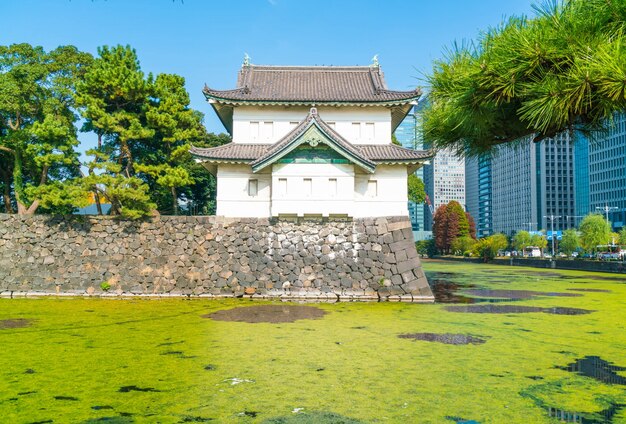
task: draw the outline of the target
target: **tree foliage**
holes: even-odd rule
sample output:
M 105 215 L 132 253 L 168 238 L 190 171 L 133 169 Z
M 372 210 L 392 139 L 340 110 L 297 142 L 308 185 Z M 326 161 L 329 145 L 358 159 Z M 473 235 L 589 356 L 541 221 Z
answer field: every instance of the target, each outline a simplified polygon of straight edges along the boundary
M 504 234 L 498 233 L 488 237 L 478 240 L 474 246 L 474 250 L 473 253 L 477 256 L 482 258 L 486 262 L 496 257 L 498 253 L 498 251 L 506 249 L 508 245 L 507 237 Z
M 74 92 L 76 81 L 81 78 L 92 59 L 90 55 L 78 51 L 74 46 L 61 46 L 47 53 L 40 47 L 33 47 L 28 44 L 16 44 L 8 46 L 0 46 L 0 162 L 3 205 L 6 212 L 13 212 L 13 204 L 21 215 L 34 213 L 42 203 L 51 208 L 59 202 L 59 195 L 66 202 L 77 194 L 74 189 L 61 194 L 64 187 L 60 181 L 77 176 L 79 163 L 76 148 L 78 142 L 74 125 L 78 118 L 74 110 Z
M 514 236 L 512 240 L 512 247 L 517 251 L 522 251 L 528 246 L 532 246 L 531 240 L 531 236 L 528 231 L 520 230 Z
M 610 226 L 601 214 L 595 214 L 591 213 L 584 217 L 580 224 L 579 229 L 581 234 L 580 241 L 581 246 L 588 252 L 595 252 L 598 250 L 598 246 L 602 245 L 606 245 L 609 241 L 611 230 Z
M 559 245 L 560 251 L 566 254 L 570 255 L 577 250 L 580 246 L 580 239 L 577 230 L 573 229 L 568 229 L 563 232 L 562 239 Z
M 424 240 L 416 241 L 416 249 L 419 254 L 431 258 L 437 255 L 438 250 L 437 249 L 434 239 L 428 239 Z
M 512 17 L 500 26 L 484 32 L 476 42 L 453 47 L 444 59 L 436 62 L 429 80 L 431 91 L 429 95 L 430 105 L 425 111 L 423 128 L 425 140 L 436 147 L 451 147 L 462 153 L 477 154 L 490 151 L 497 144 L 508 142 L 533 134 L 535 142 L 573 128 L 590 134 L 599 129 L 604 129 L 611 120 L 613 112 L 626 110 L 626 3 L 621 0 L 556 0 L 536 8 L 535 17 Z
M 415 203 L 420 204 L 424 203 L 426 198 L 425 187 L 423 181 L 418 177 L 414 174 L 410 174 L 407 179 L 408 193 L 408 200 Z
M 547 247 L 548 242 L 546 236 L 542 234 L 532 234 L 530 238 L 530 245 L 533 246 L 538 247 L 541 251 L 543 254 L 543 250 Z
M 209 136 L 202 124 L 203 115 L 189 107 L 189 97 L 182 77 L 170 74 L 144 75 L 135 51 L 128 46 L 104 47 L 99 49 L 99 54 L 82 81 L 78 85 L 78 102 L 86 122 L 82 130 L 95 132 L 98 138 L 98 147 L 90 152 L 94 159 L 87 164 L 89 174 L 86 178 L 86 187 L 93 191 L 97 202 L 101 198 L 112 205 L 111 213 L 135 218 L 148 215 L 156 208 L 160 213 L 179 214 L 179 201 L 189 203 L 190 199 L 205 206 L 201 211 L 209 212 L 211 199 L 215 195 L 214 185 L 207 181 L 211 177 L 203 170 L 201 178 L 198 166 L 188 152 L 192 143 L 201 146 L 230 139 L 222 137 Z M 199 178 L 209 188 L 197 190 L 192 189 Z
M 472 253 L 473 249 L 477 242 L 475 239 L 468 235 L 458 237 L 452 242 L 451 246 L 451 250 L 454 255 L 465 256 Z
M 476 230 L 476 226 L 475 222 L 473 218 L 470 214 L 469 212 L 465 212 L 466 217 L 468 222 L 469 229 L 468 229 L 470 237 L 475 240 L 477 239 Z
M 619 243 L 622 245 L 626 245 L 626 226 L 625 227 L 624 225 L 619 233 Z
M 433 237 L 437 248 L 441 253 L 446 254 L 450 253 L 452 244 L 456 238 L 464 236 L 469 236 L 470 232 L 470 226 L 467 217 L 463 208 L 457 201 L 452 201 L 445 205 L 441 205 L 436 211 L 433 218 Z

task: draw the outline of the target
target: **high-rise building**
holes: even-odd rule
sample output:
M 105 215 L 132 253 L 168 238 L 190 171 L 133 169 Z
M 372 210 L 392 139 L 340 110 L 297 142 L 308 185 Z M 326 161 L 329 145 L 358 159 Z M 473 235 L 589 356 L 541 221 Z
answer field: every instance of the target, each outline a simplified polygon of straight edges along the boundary
M 562 230 L 575 226 L 574 155 L 569 133 L 563 133 L 556 137 L 544 140 L 540 143 L 532 143 L 529 139 L 496 147 L 492 156 L 484 156 L 469 162 L 469 186 L 474 188 L 469 190 L 467 203 L 476 222 L 478 236 L 483 237 L 489 234 L 500 232 L 511 235 L 520 230 L 532 230 L 547 229 Z
M 423 99 L 417 106 L 414 106 L 394 132 L 396 139 L 403 147 L 421 151 L 424 147 L 421 131 L 421 110 L 427 103 L 427 99 Z M 421 240 L 431 237 L 431 233 L 425 230 L 425 215 L 431 213 L 426 209 L 426 204 L 422 203 L 408 202 L 408 208 L 415 240 Z M 414 174 L 423 181 L 424 179 L 424 170 L 421 166 Z
M 459 156 L 454 152 L 448 149 L 443 149 L 438 151 L 430 163 L 424 166 L 424 180 L 426 192 L 429 197 L 435 211 L 440 206 L 454 200 L 458 202 L 465 207 L 466 203 L 465 190 L 465 163 L 464 158 Z M 427 231 L 432 231 L 432 214 L 427 212 L 425 222 Z
M 612 224 L 613 230 L 618 230 L 626 224 L 626 114 L 615 114 L 613 122 L 607 133 L 595 134 L 595 140 L 590 141 L 578 133 L 575 145 L 575 156 L 576 196 L 577 202 L 576 215 L 583 216 L 590 212 L 599 212 L 605 214 L 605 207 L 608 211 L 608 219 Z
M 477 237 L 485 237 L 491 234 L 492 230 L 492 182 L 491 155 L 484 155 L 479 157 L 469 157 L 465 159 L 466 185 L 466 210 L 473 218 L 475 222 Z
M 394 133 L 396 139 L 403 147 L 422 151 L 423 145 L 419 131 L 418 120 L 417 107 L 414 106 L 397 128 Z M 413 232 L 420 232 L 424 230 L 424 205 L 409 201 L 408 206 L 409 214 L 412 226 Z M 423 180 L 423 168 L 420 167 L 414 174 Z

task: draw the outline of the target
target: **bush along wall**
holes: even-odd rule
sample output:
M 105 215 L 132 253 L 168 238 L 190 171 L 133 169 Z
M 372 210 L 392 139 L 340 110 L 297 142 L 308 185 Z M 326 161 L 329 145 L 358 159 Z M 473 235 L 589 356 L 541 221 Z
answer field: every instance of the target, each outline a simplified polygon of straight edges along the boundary
M 297 222 L 263 219 L 230 219 L 214 216 L 192 217 L 157 217 L 150 220 L 132 221 L 101 217 L 35 215 L 28 217 L 0 214 L 0 296 L 36 295 L 165 296 L 237 297 L 337 300 L 383 300 L 429 302 L 434 300 L 416 251 L 408 217 L 391 217 L 337 221 L 303 221 Z

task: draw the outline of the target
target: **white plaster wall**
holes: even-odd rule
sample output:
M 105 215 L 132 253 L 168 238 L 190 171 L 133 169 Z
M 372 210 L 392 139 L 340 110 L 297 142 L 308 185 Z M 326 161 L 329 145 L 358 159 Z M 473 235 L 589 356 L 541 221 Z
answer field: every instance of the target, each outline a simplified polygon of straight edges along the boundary
M 358 173 L 355 177 L 354 204 L 353 217 L 407 216 L 408 216 L 407 175 L 406 167 L 401 165 L 394 166 L 390 165 L 378 165 L 374 174 Z M 375 180 L 377 187 L 377 194 L 374 198 L 368 194 L 367 189 L 369 180 Z
M 233 121 L 233 143 L 274 143 L 291 131 L 297 123 L 301 122 L 308 114 L 310 107 L 301 107 L 265 106 L 261 107 L 249 106 L 240 106 L 234 108 Z M 318 107 L 318 113 L 322 120 L 328 123 L 334 123 L 334 129 L 351 143 L 358 144 L 386 144 L 391 143 L 391 112 L 387 107 L 369 106 L 367 107 Z M 251 134 L 250 122 L 259 122 L 259 136 L 255 139 Z M 264 136 L 263 126 L 265 122 L 272 122 L 272 136 Z M 374 127 L 374 137 L 369 137 L 366 128 L 366 123 L 372 123 Z M 360 136 L 352 124 L 356 122 L 360 123 Z
M 325 216 L 336 214 L 346 214 L 351 216 L 353 207 L 354 191 L 354 166 L 346 164 L 274 164 L 272 172 L 272 181 L 273 187 L 271 212 L 273 216 L 294 214 L 298 216 L 303 216 L 307 214 L 313 214 Z M 283 194 L 279 179 L 285 179 L 287 184 L 287 192 Z M 306 186 L 305 179 L 310 179 L 311 188 L 310 193 Z M 336 192 L 332 188 L 330 179 L 336 180 Z
M 249 165 L 219 165 L 217 175 L 217 215 L 232 217 L 266 217 L 282 215 L 320 215 L 324 216 L 337 215 L 347 215 L 353 217 L 408 216 L 407 201 L 407 175 L 405 166 L 379 165 L 374 174 L 367 174 L 360 171 L 355 172 L 354 165 L 340 164 L 274 164 L 270 173 L 253 174 Z M 250 179 L 258 179 L 258 196 L 248 196 L 248 183 Z M 376 181 L 376 196 L 368 192 L 368 181 Z M 287 191 L 283 194 L 280 179 L 286 179 Z M 336 180 L 336 190 L 333 194 L 331 179 Z M 309 193 L 305 179 L 310 179 L 311 189 Z
M 261 173 L 253 174 L 250 166 L 246 165 L 224 164 L 218 165 L 217 178 L 217 203 L 216 214 L 231 217 L 270 217 L 271 179 L 271 174 L 267 173 Z M 248 196 L 248 183 L 250 179 L 258 179 L 258 191 L 256 196 Z

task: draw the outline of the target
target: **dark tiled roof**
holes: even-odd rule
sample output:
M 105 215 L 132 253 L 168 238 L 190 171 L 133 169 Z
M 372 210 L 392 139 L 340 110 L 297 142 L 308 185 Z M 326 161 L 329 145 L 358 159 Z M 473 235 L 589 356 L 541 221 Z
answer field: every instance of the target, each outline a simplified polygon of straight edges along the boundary
M 211 148 L 200 148 L 192 147 L 190 151 L 195 156 L 201 159 L 207 160 L 241 162 L 252 162 L 258 159 L 274 146 L 273 144 L 255 144 L 229 143 L 222 146 Z M 387 161 L 396 162 L 403 162 L 422 161 L 433 156 L 433 153 L 429 151 L 413 150 L 394 145 L 352 145 L 359 150 L 361 155 L 370 161 L 375 162 L 383 162 Z
M 208 148 L 204 148 L 190 147 L 190 153 L 194 156 L 204 159 L 223 161 L 232 161 L 249 162 L 257 159 L 264 154 L 266 150 L 270 148 L 273 144 L 253 144 L 233 143 L 231 142 L 218 147 Z
M 227 103 L 253 102 L 258 103 L 322 104 L 329 103 L 380 103 L 401 104 L 416 100 L 422 94 L 419 89 L 408 91 L 397 91 L 389 90 L 384 79 L 384 75 L 379 66 L 276 66 L 244 65 L 240 71 L 236 88 L 231 90 L 215 90 L 205 86 L 203 92 L 207 98 Z
M 359 145 L 357 146 L 364 156 L 374 162 L 395 161 L 415 161 L 428 159 L 434 155 L 431 151 L 415 150 L 409 149 L 393 144 L 371 144 L 369 145 Z
M 252 163 L 253 169 L 264 163 L 271 163 L 273 157 L 280 157 L 282 153 L 289 149 L 292 143 L 298 139 L 308 129 L 313 125 L 317 125 L 336 146 L 345 155 L 351 156 L 351 159 L 360 163 L 371 170 L 375 169 L 375 164 L 368 160 L 356 146 L 346 140 L 323 121 L 317 113 L 316 108 L 312 108 L 305 119 L 301 122 L 290 132 L 277 142 L 260 157 Z

